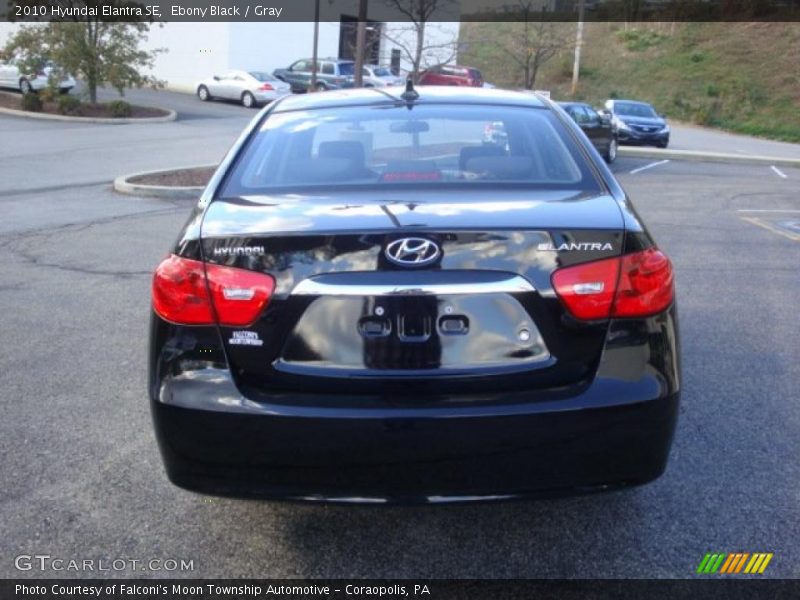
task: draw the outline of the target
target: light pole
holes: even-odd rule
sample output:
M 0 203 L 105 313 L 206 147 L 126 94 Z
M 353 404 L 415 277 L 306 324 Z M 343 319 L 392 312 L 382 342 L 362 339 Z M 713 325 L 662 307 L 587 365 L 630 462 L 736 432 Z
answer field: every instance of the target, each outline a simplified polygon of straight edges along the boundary
M 364 62 L 366 29 L 367 11 L 367 0 L 360 0 L 357 26 L 354 73 L 354 83 L 355 87 L 361 87 L 363 84 L 363 68 Z
M 312 65 L 310 85 L 310 91 L 315 91 L 317 80 L 318 59 L 319 22 L 320 14 L 320 0 L 315 0 L 314 27 L 312 58 Z
M 583 43 L 584 15 L 585 7 L 585 0 L 579 0 L 579 10 L 574 60 L 571 90 L 571 94 L 574 98 L 578 88 L 580 65 L 581 55 L 581 51 Z

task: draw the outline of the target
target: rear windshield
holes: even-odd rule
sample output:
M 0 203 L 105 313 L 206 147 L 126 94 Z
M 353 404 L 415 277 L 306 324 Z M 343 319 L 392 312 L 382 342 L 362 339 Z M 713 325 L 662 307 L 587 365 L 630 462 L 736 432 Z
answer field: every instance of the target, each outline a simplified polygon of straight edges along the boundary
M 265 72 L 249 72 L 250 75 L 259 81 L 263 82 L 267 82 L 276 80 L 277 79 L 270 74 Z
M 614 112 L 620 115 L 625 116 L 648 118 L 655 118 L 657 115 L 653 108 L 647 104 L 616 102 L 614 105 Z
M 355 67 L 354 63 L 339 63 L 339 72 L 341 75 L 350 76 L 354 75 L 355 71 Z
M 389 69 L 381 67 L 376 67 L 372 69 L 373 72 L 376 77 L 387 77 L 392 75 L 391 71 Z
M 509 185 L 536 188 L 598 190 L 599 186 L 579 150 L 552 111 L 540 108 L 432 104 L 415 106 L 410 110 L 404 106 L 356 107 L 283 112 L 269 115 L 241 153 L 221 190 L 221 196 L 231 197 L 307 188 L 417 186 L 500 186 Z

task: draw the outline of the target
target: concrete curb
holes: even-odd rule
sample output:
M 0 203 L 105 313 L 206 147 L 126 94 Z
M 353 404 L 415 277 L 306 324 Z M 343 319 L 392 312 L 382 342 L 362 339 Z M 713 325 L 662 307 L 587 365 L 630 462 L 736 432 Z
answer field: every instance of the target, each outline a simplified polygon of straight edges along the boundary
M 128 180 L 144 176 L 161 174 L 190 169 L 207 168 L 216 168 L 216 164 L 208 165 L 194 165 L 134 173 L 120 176 L 115 179 L 113 185 L 114 190 L 122 194 L 170 199 L 187 199 L 198 200 L 205 187 L 185 186 L 171 186 L 149 185 L 132 183 Z
M 171 122 L 177 120 L 177 111 L 166 109 L 158 109 L 167 111 L 169 113 L 161 117 L 133 118 L 104 118 L 82 117 L 75 117 L 64 115 L 56 115 L 11 109 L 0 107 L 0 114 L 23 118 L 54 121 L 85 123 L 108 124 L 139 124 Z
M 710 152 L 675 150 L 628 146 L 618 148 L 618 155 L 633 158 L 643 158 L 679 160 L 698 162 L 708 162 L 742 164 L 751 164 L 775 166 L 800 167 L 800 158 L 777 157 L 753 155 L 745 155 Z

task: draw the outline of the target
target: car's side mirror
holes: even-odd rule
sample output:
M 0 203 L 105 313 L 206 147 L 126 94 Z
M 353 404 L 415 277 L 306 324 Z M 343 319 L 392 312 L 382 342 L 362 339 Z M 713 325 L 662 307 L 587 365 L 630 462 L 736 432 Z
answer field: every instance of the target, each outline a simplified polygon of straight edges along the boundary
M 214 77 L 213 75 L 213 80 L 216 81 L 220 81 L 220 77 L 215 75 Z
M 663 119 L 667 119 L 667 115 L 665 113 L 661 113 L 659 116 Z

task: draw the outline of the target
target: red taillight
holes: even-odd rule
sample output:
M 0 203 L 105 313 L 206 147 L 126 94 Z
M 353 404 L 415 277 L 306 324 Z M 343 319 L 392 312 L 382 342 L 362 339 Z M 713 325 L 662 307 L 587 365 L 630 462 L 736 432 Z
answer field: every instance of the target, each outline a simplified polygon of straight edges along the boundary
M 608 318 L 613 304 L 615 291 L 619 273 L 620 261 L 618 257 L 559 269 L 553 273 L 552 278 L 553 287 L 569 312 L 578 319 L 591 320 Z
M 274 279 L 268 275 L 242 269 L 209 264 L 206 267 L 209 288 L 213 302 L 220 324 L 230 326 L 246 326 L 252 324 L 268 304 L 274 289 Z
M 164 319 L 177 324 L 198 325 L 213 325 L 215 312 L 220 325 L 228 326 L 248 326 L 256 320 L 268 303 L 274 289 L 274 279 L 268 275 L 231 267 L 209 264 L 172 255 L 165 259 L 156 269 L 153 280 L 152 295 L 154 310 Z
M 654 248 L 632 254 L 568 267 L 555 271 L 552 276 L 553 287 L 569 312 L 578 319 L 587 320 L 605 319 L 611 317 L 643 317 L 658 313 L 669 307 L 674 297 L 673 273 L 670 261 L 662 252 Z
M 381 181 L 386 182 L 417 182 L 438 181 L 442 179 L 442 173 L 437 171 L 414 172 L 410 171 L 404 172 L 386 172 L 382 174 Z
M 655 247 L 644 251 L 621 257 L 621 275 L 614 304 L 613 315 L 617 317 L 635 317 L 652 315 L 663 311 L 672 304 L 674 297 L 674 276 L 671 263 L 667 256 Z
M 186 324 L 210 324 L 214 322 L 212 309 L 205 281 L 203 263 L 196 261 L 182 258 L 172 255 L 160 263 L 154 274 L 152 286 L 152 299 L 154 310 L 164 319 L 175 323 Z
M 271 84 L 267 83 L 263 83 L 260 87 L 259 90 L 264 91 L 270 91 L 274 90 L 274 88 Z

